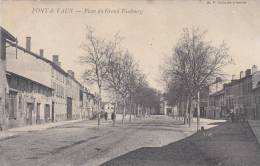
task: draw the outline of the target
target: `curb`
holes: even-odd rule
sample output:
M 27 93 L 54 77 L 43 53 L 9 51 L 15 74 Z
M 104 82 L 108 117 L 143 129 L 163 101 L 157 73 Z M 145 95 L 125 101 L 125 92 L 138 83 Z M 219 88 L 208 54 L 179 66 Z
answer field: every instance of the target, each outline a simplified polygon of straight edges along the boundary
M 19 137 L 21 135 L 15 134 L 12 134 L 4 136 L 1 137 L 0 135 L 0 141 L 4 141 L 10 139 Z
M 254 126 L 253 128 L 250 122 L 251 121 L 247 121 L 247 123 L 248 125 L 251 130 L 251 131 L 255 137 L 258 144 L 259 146 L 260 144 L 260 136 L 258 139 L 258 137 L 254 128 Z
M 25 132 L 40 131 L 46 130 L 48 129 L 57 127 L 65 125 L 75 123 L 80 122 L 83 120 L 79 120 L 75 121 L 67 121 L 67 124 L 66 121 L 60 121 L 64 123 L 60 124 L 50 123 L 46 123 L 46 127 L 44 123 L 42 126 L 38 125 L 30 125 L 21 127 L 13 128 L 8 129 L 7 132 Z

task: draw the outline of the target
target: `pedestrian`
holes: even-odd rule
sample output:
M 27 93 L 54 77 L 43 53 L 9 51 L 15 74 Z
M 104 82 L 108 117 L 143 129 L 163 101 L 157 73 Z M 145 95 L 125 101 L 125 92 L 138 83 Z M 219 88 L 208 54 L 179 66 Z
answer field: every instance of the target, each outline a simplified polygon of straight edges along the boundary
M 113 122 L 113 126 L 115 126 L 116 115 L 114 111 L 111 115 L 111 118 Z
M 104 117 L 106 121 L 108 117 L 108 113 L 106 111 Z
M 234 118 L 235 116 L 233 110 L 230 114 L 232 124 L 234 122 Z

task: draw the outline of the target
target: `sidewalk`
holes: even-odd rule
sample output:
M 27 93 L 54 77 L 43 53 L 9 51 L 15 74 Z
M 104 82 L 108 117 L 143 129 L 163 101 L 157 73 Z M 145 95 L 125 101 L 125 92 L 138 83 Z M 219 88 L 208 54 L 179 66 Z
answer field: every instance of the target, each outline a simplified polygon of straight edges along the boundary
M 260 144 L 260 120 L 249 120 L 248 122 L 256 138 L 257 138 L 258 144 Z
M 52 122 L 43 124 L 36 125 L 38 124 L 33 125 L 20 127 L 8 129 L 9 130 L 0 131 L 0 141 L 3 140 L 18 136 L 19 134 L 19 132 L 25 132 L 40 131 L 61 126 L 68 124 L 79 122 L 84 120 L 79 120 L 62 121 L 51 123 Z M 118 124 L 120 123 L 121 125 L 122 115 L 118 114 L 115 116 L 117 116 L 116 119 Z M 92 124 L 93 122 L 93 126 L 96 126 L 97 121 L 96 119 L 94 120 L 88 120 Z M 107 122 L 112 123 L 111 121 L 105 121 L 101 120 L 101 125 L 104 126 L 102 125 L 109 123 Z M 129 116 L 126 116 L 126 122 L 130 121 L 129 120 Z M 132 118 L 133 122 L 135 120 L 134 117 Z
M 56 127 L 61 126 L 68 124 L 74 123 L 82 121 L 81 119 L 79 120 L 62 121 L 58 122 L 51 123 L 48 123 L 36 125 L 25 126 L 21 127 L 13 128 L 6 130 L 0 132 L 0 140 L 7 139 L 19 135 L 19 132 L 25 132 L 40 131 Z

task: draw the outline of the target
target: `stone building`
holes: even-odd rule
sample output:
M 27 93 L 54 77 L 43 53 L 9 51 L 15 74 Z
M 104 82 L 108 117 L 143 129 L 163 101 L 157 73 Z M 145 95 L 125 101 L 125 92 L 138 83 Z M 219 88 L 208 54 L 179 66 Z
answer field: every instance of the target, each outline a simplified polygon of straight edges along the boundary
M 252 82 L 252 86 L 254 98 L 255 104 L 254 102 L 255 106 L 254 104 L 255 108 L 255 119 L 260 120 L 260 71 L 253 71 Z
M 58 56 L 54 54 L 52 62 L 44 57 L 44 50 L 42 49 L 37 53 L 31 51 L 31 37 L 26 37 L 26 46 L 25 48 L 17 44 L 16 39 L 5 30 L 1 28 L 1 59 L 0 73 L 2 78 L 0 84 L 0 122 L 1 128 L 7 128 L 26 125 L 30 125 L 65 120 L 91 118 L 97 106 L 96 97 L 88 91 L 78 82 L 74 76 L 74 72 L 70 71 L 66 72 L 61 68 L 61 63 Z
M 5 103 L 6 99 L 6 94 L 8 91 L 8 86 L 6 76 L 6 56 L 7 41 L 13 42 L 17 42 L 16 38 L 7 31 L 4 28 L 0 27 L 0 38 L 1 42 L 0 47 L 0 79 L 1 77 L 0 84 L 0 130 L 4 129 L 6 127 L 5 125 L 5 121 L 8 120 L 8 115 L 6 115 L 6 111 L 5 107 L 6 107 Z
M 66 88 L 67 106 L 67 118 L 70 119 L 78 119 L 83 117 L 81 117 L 82 115 L 84 110 L 81 109 L 83 109 L 82 106 L 83 97 L 81 93 L 82 89 L 82 85 L 75 79 L 74 73 L 72 70 L 68 70 L 68 73 L 66 83 Z
M 59 60 L 59 56 L 57 55 L 53 55 L 52 60 L 50 63 L 51 69 L 51 87 L 53 88 L 52 101 L 52 121 L 60 121 L 70 119 L 70 112 L 68 116 L 67 107 L 67 103 L 66 88 L 67 74 L 61 67 L 61 63 Z
M 255 96 L 253 92 L 253 75 L 255 75 L 251 73 L 251 69 L 247 69 L 244 76 L 243 72 L 240 72 L 240 78 L 238 79 L 232 80 L 231 82 L 224 85 L 225 97 L 225 104 L 228 112 L 233 112 L 237 115 L 241 115 L 246 117 L 246 119 L 255 119 L 256 113 Z M 254 70 L 256 69 L 252 68 L 253 73 L 255 72 Z
M 47 59 L 45 59 L 41 56 L 31 51 L 31 38 L 27 36 L 26 41 L 26 49 L 20 46 L 11 42 L 6 42 L 9 44 L 6 50 L 7 57 L 6 74 L 9 89 L 6 95 L 6 114 L 8 115 L 8 119 L 5 123 L 8 128 L 19 126 L 37 124 L 43 123 L 50 122 L 51 118 L 51 97 L 52 91 L 50 77 L 51 68 L 49 64 Z
M 224 93 L 224 89 L 221 90 L 214 93 L 209 96 L 209 103 L 207 115 L 207 118 L 218 119 L 222 118 L 227 116 L 227 111 L 225 107 Z

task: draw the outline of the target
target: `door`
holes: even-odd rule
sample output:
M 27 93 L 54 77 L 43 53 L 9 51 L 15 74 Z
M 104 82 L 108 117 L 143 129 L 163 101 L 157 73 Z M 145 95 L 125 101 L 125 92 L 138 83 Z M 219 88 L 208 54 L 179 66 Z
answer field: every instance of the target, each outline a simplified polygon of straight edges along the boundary
M 37 103 L 36 116 L 36 124 L 40 124 L 40 103 Z
M 26 121 L 28 125 L 32 125 L 32 117 L 33 107 L 33 103 L 27 103 L 26 112 Z
M 52 102 L 52 108 L 51 115 L 52 113 L 51 119 L 53 123 L 54 121 L 54 102 Z
M 49 122 L 50 118 L 50 105 L 49 104 L 45 104 L 44 116 L 45 122 Z
M 17 96 L 17 93 L 12 91 L 10 91 L 8 98 L 7 96 L 7 100 L 6 104 L 8 105 L 7 109 L 8 107 L 7 111 L 9 112 L 9 119 L 16 119 L 17 115 L 16 117 L 17 113 L 17 98 L 16 100 Z
M 71 120 L 72 118 L 72 98 L 67 97 L 67 120 Z

